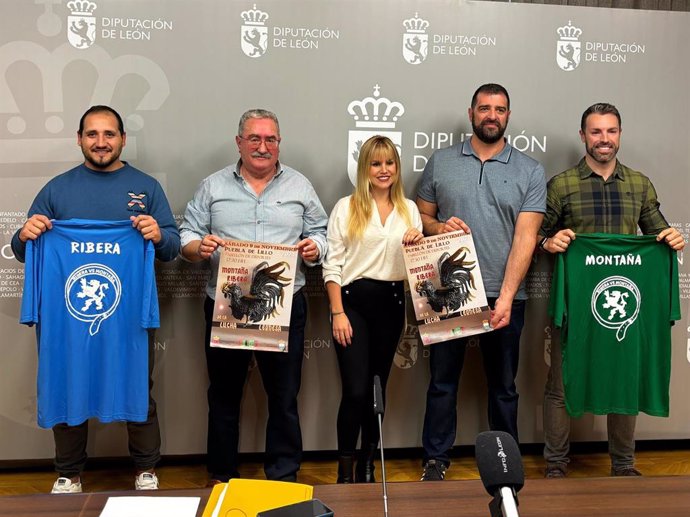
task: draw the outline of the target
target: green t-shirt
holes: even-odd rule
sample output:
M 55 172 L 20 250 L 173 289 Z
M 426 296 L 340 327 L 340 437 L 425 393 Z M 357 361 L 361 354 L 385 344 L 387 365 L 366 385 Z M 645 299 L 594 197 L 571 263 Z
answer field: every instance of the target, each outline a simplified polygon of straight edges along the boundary
M 558 254 L 554 271 L 549 310 L 556 326 L 561 327 L 563 370 L 566 407 L 570 416 L 579 417 L 584 413 L 605 414 L 612 413 L 634 415 L 641 411 L 654 416 L 668 416 L 671 354 L 671 326 L 680 316 L 678 276 L 676 254 L 667 244 L 656 242 L 655 236 L 638 236 L 607 234 L 578 234 L 565 254 Z

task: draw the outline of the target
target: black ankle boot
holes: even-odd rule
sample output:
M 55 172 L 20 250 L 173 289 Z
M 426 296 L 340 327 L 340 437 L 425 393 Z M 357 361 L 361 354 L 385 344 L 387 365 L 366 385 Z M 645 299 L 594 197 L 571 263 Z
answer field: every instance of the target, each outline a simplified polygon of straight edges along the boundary
M 376 481 L 374 475 L 375 466 L 374 465 L 374 459 L 377 449 L 377 444 L 369 444 L 363 446 L 359 453 L 355 474 L 355 483 L 375 483 Z
M 354 457 L 351 455 L 346 455 L 338 457 L 338 472 L 337 483 L 342 484 L 351 484 L 354 482 L 353 475 Z

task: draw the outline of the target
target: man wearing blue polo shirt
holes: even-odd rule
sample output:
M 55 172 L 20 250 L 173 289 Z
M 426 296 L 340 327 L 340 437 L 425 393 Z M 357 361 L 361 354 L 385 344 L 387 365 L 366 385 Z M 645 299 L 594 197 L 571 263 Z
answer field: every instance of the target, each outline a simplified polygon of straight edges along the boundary
M 520 334 L 523 326 L 526 296 L 524 278 L 528 269 L 545 209 L 546 188 L 544 170 L 538 162 L 515 149 L 503 137 L 510 115 L 510 96 L 502 85 L 486 84 L 479 87 L 474 94 L 468 114 L 474 132 L 470 139 L 433 153 L 426 165 L 418 191 L 417 203 L 421 213 L 425 235 L 431 235 L 460 230 L 473 235 L 488 301 L 492 309 L 490 323 L 494 330 L 479 337 L 488 388 L 488 417 L 490 429 L 508 432 L 518 441 L 517 417 L 518 397 L 515 382 L 518 366 Z M 457 414 L 456 408 L 459 379 L 463 364 L 467 338 L 434 344 L 430 348 L 431 379 L 428 389 L 423 433 L 424 469 L 422 481 L 442 480 L 450 463 L 449 452 L 455 441 Z

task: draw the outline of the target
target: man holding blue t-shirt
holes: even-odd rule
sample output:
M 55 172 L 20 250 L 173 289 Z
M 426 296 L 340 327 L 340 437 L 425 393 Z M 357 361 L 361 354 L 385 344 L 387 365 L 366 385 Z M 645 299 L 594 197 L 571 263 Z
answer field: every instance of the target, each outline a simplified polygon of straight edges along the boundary
M 158 181 L 119 159 L 127 140 L 121 116 L 109 106 L 92 106 L 81 118 L 77 140 L 85 159 L 84 163 L 54 178 L 41 189 L 29 210 L 27 222 L 14 234 L 11 247 L 18 260 L 24 262 L 28 254 L 30 258 L 42 256 L 49 243 L 41 241 L 41 236 L 52 229 L 55 221 L 60 221 L 61 232 L 75 232 L 74 226 L 85 226 L 80 230 L 93 233 L 99 222 L 131 220 L 131 226 L 140 234 L 139 256 L 143 257 L 142 248 L 152 248 L 156 258 L 166 261 L 173 260 L 178 254 L 181 240 L 167 200 Z M 81 473 L 86 463 L 88 420 L 77 422 L 72 407 L 64 400 L 62 413 L 52 411 L 62 401 L 49 399 L 61 395 L 46 393 L 41 374 L 44 368 L 67 369 L 70 378 L 85 375 L 85 370 L 93 376 L 99 365 L 87 362 L 90 367 L 84 369 L 84 358 L 66 356 L 84 343 L 71 343 L 66 333 L 54 343 L 44 343 L 45 333 L 56 331 L 54 326 L 42 328 L 47 320 L 37 318 L 39 342 L 39 401 L 44 400 L 51 405 L 51 412 L 60 416 L 46 419 L 45 425 L 52 426 L 56 446 L 55 466 L 59 476 L 53 487 L 53 493 L 81 492 Z M 130 452 L 136 467 L 135 489 L 158 489 L 158 480 L 153 470 L 160 457 L 160 432 L 154 399 L 150 397 L 150 376 L 153 368 L 153 332 L 137 332 L 144 340 L 140 364 L 123 365 L 123 376 L 129 370 L 148 369 L 148 394 L 144 385 L 144 396 L 148 396 L 148 408 L 131 420 L 121 417 L 130 413 L 115 408 L 110 413 L 88 414 L 104 421 L 127 420 Z M 82 320 L 87 319 L 81 312 L 94 311 L 109 301 L 114 292 L 129 294 L 108 266 L 75 269 L 78 274 L 64 285 L 72 285 L 75 298 L 84 302 L 73 310 Z M 114 306 L 123 303 L 119 296 L 111 300 L 112 308 L 90 319 L 91 325 L 82 325 L 86 340 L 105 340 L 114 334 L 101 327 L 115 324 Z M 139 330 L 158 326 L 155 293 L 145 291 L 143 298 L 151 302 L 151 306 L 143 307 L 140 301 L 141 319 L 129 318 L 124 326 Z M 105 256 L 122 250 L 111 242 L 71 242 L 72 252 L 102 250 Z M 51 351 L 56 361 L 64 355 L 64 366 L 41 363 L 41 354 L 47 353 L 47 346 L 57 349 Z M 71 400 L 89 397 L 90 394 L 68 392 L 64 395 Z M 68 228 L 62 229 L 62 222 L 69 219 L 89 220 L 69 223 Z M 65 317 L 65 328 L 80 319 Z M 152 277 L 152 258 L 148 262 L 149 280 Z M 59 245 L 59 239 L 50 239 L 50 246 Z M 107 241 L 105 229 L 98 240 Z M 64 299 L 55 310 L 66 305 Z M 27 279 L 35 272 L 27 270 Z M 131 343 L 114 343 L 124 347 Z M 31 316 L 22 321 L 33 322 Z M 156 287 L 152 279 L 149 287 Z M 128 378 L 119 379 L 124 384 Z M 94 260 L 101 260 L 92 253 Z

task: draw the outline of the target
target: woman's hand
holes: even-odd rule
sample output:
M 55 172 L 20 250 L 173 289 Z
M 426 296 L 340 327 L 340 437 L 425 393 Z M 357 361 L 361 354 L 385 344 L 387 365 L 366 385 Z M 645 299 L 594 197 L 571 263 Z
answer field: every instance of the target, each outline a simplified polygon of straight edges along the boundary
M 351 340 L 353 333 L 348 317 L 343 311 L 332 315 L 332 326 L 333 334 L 335 341 L 344 347 L 351 345 Z
M 420 241 L 423 237 L 423 233 L 417 229 L 413 227 L 408 229 L 403 236 L 402 241 L 403 244 L 406 245 L 414 244 Z

